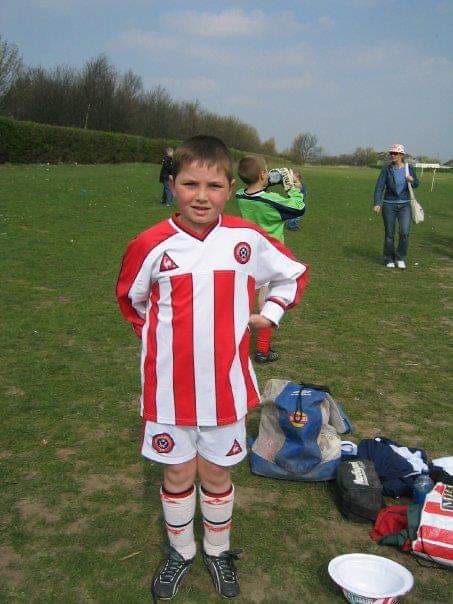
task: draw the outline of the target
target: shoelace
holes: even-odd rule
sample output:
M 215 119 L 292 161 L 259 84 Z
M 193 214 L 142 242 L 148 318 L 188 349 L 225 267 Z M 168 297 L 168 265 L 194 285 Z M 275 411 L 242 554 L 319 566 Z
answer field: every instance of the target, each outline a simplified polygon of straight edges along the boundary
M 217 563 L 222 580 L 229 582 L 234 582 L 236 579 L 235 570 L 233 560 L 238 560 L 242 552 L 241 550 L 232 550 L 224 552 L 221 556 L 218 557 L 218 561 Z
M 185 563 L 182 561 L 175 558 L 169 557 L 166 561 L 164 566 L 161 572 L 161 578 L 163 582 L 172 582 L 174 577 Z

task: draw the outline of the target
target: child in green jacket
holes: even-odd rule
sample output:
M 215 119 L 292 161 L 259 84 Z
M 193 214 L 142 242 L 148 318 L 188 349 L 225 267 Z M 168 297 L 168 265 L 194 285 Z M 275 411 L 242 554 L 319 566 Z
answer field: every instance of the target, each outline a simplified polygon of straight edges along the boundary
M 242 158 L 238 166 L 238 174 L 246 185 L 246 189 L 239 189 L 236 193 L 236 197 L 242 217 L 259 225 L 271 235 L 283 243 L 284 239 L 284 227 L 285 221 L 302 216 L 305 211 L 304 196 L 301 190 L 301 184 L 297 177 L 292 188 L 288 189 L 286 197 L 275 192 L 268 191 L 269 183 L 269 175 L 265 159 L 261 156 L 255 155 L 250 155 Z M 257 331 L 255 362 L 262 363 L 277 361 L 279 354 L 271 348 L 272 328 L 262 328 Z M 267 293 L 267 287 L 259 289 L 259 308 L 263 307 Z

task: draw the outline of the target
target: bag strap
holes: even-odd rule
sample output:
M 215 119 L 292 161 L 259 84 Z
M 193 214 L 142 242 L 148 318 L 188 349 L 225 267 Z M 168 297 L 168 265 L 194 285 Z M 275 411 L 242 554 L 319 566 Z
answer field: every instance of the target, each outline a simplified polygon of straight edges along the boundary
M 407 181 L 408 190 L 409 190 L 410 199 L 414 201 L 415 197 L 412 186 L 411 182 Z M 405 173 L 406 177 L 410 175 L 409 168 L 409 163 L 405 162 Z
M 305 389 L 310 389 L 322 391 L 326 393 L 331 394 L 329 387 L 325 385 L 319 385 L 301 381 L 299 383 L 300 387 L 298 393 L 296 404 L 296 411 L 302 411 L 302 391 Z

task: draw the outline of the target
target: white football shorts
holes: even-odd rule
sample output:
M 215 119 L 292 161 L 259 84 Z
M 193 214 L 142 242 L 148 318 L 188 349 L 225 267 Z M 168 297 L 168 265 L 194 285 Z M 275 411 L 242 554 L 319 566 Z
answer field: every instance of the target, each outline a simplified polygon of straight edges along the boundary
M 221 426 L 178 426 L 146 421 L 145 426 L 141 453 L 145 458 L 165 464 L 178 464 L 191 460 L 199 453 L 204 459 L 221 466 L 232 466 L 243 460 L 247 453 L 246 446 L 246 430 L 245 417 L 235 423 Z

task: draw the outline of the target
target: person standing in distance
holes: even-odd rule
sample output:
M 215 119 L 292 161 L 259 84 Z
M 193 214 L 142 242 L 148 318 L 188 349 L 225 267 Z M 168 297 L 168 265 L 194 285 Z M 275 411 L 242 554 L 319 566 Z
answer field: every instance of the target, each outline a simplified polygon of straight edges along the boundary
M 410 182 L 414 189 L 420 184 L 413 165 L 408 165 L 408 172 L 406 176 L 406 167 L 404 162 L 405 150 L 403 144 L 393 144 L 389 151 L 391 162 L 383 167 L 376 183 L 374 194 L 374 211 L 378 214 L 382 211 L 385 233 L 383 250 L 384 262 L 387 268 L 395 268 L 395 263 L 398 268 L 406 269 L 411 217 L 410 197 L 408 183 Z M 397 248 L 395 253 L 394 235 L 396 220 L 399 224 L 399 239 Z
M 173 155 L 174 151 L 172 147 L 166 147 L 164 151 L 164 155 L 162 161 L 161 172 L 160 170 L 159 180 L 163 185 L 163 187 L 161 199 L 161 203 L 166 205 L 167 207 L 171 207 L 173 204 L 173 194 L 171 190 L 170 183 L 170 178 L 172 173 L 173 167 Z

